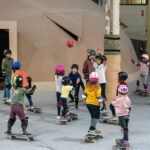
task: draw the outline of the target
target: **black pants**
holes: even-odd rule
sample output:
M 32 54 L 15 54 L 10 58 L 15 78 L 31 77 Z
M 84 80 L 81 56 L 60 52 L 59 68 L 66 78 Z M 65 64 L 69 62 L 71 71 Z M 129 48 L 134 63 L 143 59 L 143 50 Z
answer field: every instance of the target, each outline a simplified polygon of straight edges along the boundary
M 105 100 L 104 102 L 103 100 L 103 106 L 101 110 L 106 109 L 105 102 L 106 100 L 106 93 L 105 95 L 106 87 L 106 83 L 102 83 L 101 85 L 100 83 L 101 89 L 101 95 Z
M 100 106 L 93 105 L 89 104 L 87 104 L 87 107 L 89 112 L 91 116 L 91 123 L 90 130 L 95 130 L 96 128 L 97 121 L 99 120 L 100 114 Z
M 112 113 L 113 116 L 117 116 L 116 115 L 115 107 L 111 104 L 110 105 L 110 109 Z
M 61 93 L 57 92 L 56 91 L 57 103 L 57 110 L 58 116 L 60 116 L 61 110 Z
M 85 88 L 83 82 L 80 83 L 75 85 L 74 90 L 75 88 L 75 93 L 74 97 L 70 91 L 69 96 L 73 101 L 75 98 L 75 105 L 78 105 L 79 101 L 79 96 L 80 86 L 81 86 L 83 90 L 83 92 Z
M 65 116 L 69 111 L 69 109 L 67 103 L 67 99 L 65 98 L 61 98 L 61 104 L 63 108 L 62 112 L 62 116 L 65 117 Z
M 120 125 L 124 132 L 123 131 L 124 136 L 123 139 L 127 141 L 128 141 L 128 128 L 129 116 L 122 116 L 118 117 L 119 119 L 119 121 Z

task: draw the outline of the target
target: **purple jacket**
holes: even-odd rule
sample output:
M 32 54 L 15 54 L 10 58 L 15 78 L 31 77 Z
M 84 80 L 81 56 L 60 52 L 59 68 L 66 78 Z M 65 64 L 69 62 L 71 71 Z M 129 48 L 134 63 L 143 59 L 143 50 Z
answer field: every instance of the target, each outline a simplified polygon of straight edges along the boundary
M 83 70 L 84 78 L 85 78 L 89 77 L 90 73 L 94 72 L 95 70 L 95 69 L 92 62 L 87 58 L 84 63 L 83 66 Z

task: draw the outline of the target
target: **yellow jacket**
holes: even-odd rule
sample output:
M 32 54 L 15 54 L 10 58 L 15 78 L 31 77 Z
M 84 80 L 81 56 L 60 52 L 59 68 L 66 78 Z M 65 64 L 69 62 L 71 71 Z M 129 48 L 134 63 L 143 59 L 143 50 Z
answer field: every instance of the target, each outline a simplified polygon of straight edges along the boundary
M 101 95 L 101 86 L 100 88 L 96 90 L 97 89 L 93 90 L 89 89 L 91 88 L 86 87 L 84 92 L 87 96 L 86 100 L 86 104 L 90 104 L 94 105 L 99 106 L 98 96 L 99 98 Z
M 62 87 L 61 98 L 68 98 L 70 92 L 73 88 L 74 87 L 69 85 L 67 86 L 62 85 Z

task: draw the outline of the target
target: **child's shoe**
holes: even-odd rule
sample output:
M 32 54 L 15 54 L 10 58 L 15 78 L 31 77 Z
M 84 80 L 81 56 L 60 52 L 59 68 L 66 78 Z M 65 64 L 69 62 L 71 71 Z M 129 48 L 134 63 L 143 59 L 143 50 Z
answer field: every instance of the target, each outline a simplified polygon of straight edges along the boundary
M 89 129 L 88 134 L 94 135 L 95 136 L 101 134 L 96 130 L 90 130 Z
M 124 141 L 123 143 L 126 148 L 129 148 L 130 147 L 130 143 L 128 141 Z
M 23 132 L 23 135 L 31 135 L 31 133 L 28 133 L 25 129 Z
M 147 89 L 144 91 L 145 96 L 146 95 L 150 94 L 149 93 Z
M 10 98 L 6 100 L 7 103 L 11 103 L 12 101 Z
M 139 93 L 141 90 L 140 89 L 136 89 L 135 92 L 135 93 Z
M 75 108 L 77 111 L 79 109 L 78 105 L 76 105 Z
M 1 99 L 3 100 L 1 101 L 5 101 L 9 98 L 5 97 Z
M 11 134 L 11 130 L 8 130 L 4 133 L 8 134 Z
M 59 116 L 55 117 L 59 120 L 61 117 Z

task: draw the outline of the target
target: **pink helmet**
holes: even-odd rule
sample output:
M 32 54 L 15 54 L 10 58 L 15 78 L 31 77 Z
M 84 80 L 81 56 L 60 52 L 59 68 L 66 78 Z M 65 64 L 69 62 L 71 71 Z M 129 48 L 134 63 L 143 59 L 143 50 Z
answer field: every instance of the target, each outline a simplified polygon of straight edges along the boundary
M 120 85 L 118 88 L 118 92 L 123 94 L 127 94 L 128 92 L 128 86 L 126 85 Z
M 65 71 L 64 66 L 60 65 L 58 65 L 57 67 L 56 65 L 55 72 L 56 74 L 60 74 L 64 72 Z
M 149 55 L 145 54 L 143 54 L 142 57 L 143 58 L 147 59 L 148 61 L 149 59 Z
M 89 77 L 91 82 L 97 82 L 99 78 L 98 77 L 98 73 L 97 72 L 93 72 L 89 75 L 91 76 Z

